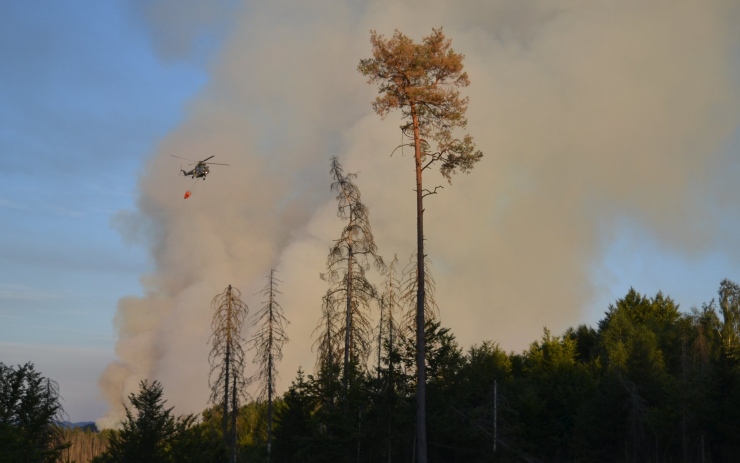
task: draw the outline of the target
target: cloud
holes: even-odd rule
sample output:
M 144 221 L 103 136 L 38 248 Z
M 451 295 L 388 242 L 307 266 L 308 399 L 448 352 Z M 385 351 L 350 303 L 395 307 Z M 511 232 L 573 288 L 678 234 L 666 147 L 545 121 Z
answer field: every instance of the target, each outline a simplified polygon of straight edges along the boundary
M 389 155 L 400 141 L 397 114 L 380 121 L 369 106 L 376 93 L 355 70 L 359 59 L 370 56 L 369 29 L 389 35 L 397 28 L 417 40 L 441 24 L 456 50 L 466 54 L 466 70 L 470 74 L 468 128 L 485 156 L 470 175 L 461 175 L 425 203 L 425 227 L 443 324 L 450 326 L 464 346 L 491 338 L 507 349 L 522 349 L 547 326 L 556 332 L 579 322 L 598 289 L 592 274 L 623 220 L 634 221 L 668 248 L 690 257 L 727 245 L 727 235 L 708 225 L 738 215 L 737 202 L 719 202 L 716 195 L 731 188 L 732 178 L 716 176 L 733 162 L 724 153 L 740 122 L 737 62 L 738 39 L 732 22 L 739 10 L 729 1 L 672 4 L 650 1 L 612 3 L 485 1 L 460 3 L 439 0 L 422 8 L 415 2 L 370 2 L 358 7 L 340 2 L 274 2 L 252 6 L 238 16 L 214 66 L 209 86 L 192 104 L 186 121 L 163 141 L 141 178 L 138 210 L 121 216 L 131 234 L 145 239 L 156 270 L 143 278 L 144 297 L 121 299 L 117 312 L 117 359 L 99 381 L 112 410 L 98 424 L 111 426 L 120 416 L 119 402 L 145 377 L 161 379 L 177 410 L 199 411 L 206 405 L 211 298 L 231 283 L 248 296 L 260 289 L 271 266 L 281 270 L 283 306 L 290 323 L 280 386 L 288 384 L 299 365 L 311 369 L 310 334 L 320 314 L 320 297 L 327 287 L 317 276 L 324 269 L 327 250 L 340 229 L 327 175 L 330 157 L 337 154 L 347 172 L 356 172 L 380 250 L 386 257 L 398 253 L 402 263 L 414 248 L 415 227 L 412 160 L 408 153 Z M 232 167 L 215 170 L 197 186 L 173 173 L 172 153 L 197 160 L 212 154 Z M 427 187 L 445 183 L 438 174 L 426 175 Z M 194 191 L 190 200 L 181 199 L 186 188 Z M 704 188 L 721 178 L 724 187 Z

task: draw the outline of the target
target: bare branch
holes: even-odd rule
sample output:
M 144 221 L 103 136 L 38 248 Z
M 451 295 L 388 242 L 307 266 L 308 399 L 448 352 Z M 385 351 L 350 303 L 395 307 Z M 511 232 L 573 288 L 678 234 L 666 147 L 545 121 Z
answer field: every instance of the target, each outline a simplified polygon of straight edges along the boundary
M 244 369 L 245 357 L 243 348 L 244 340 L 241 334 L 243 324 L 248 312 L 248 307 L 241 299 L 241 294 L 239 290 L 229 285 L 224 291 L 214 297 L 211 304 L 214 310 L 212 325 L 213 332 L 209 340 L 212 346 L 209 356 L 210 369 L 209 376 L 209 384 L 211 388 L 210 402 L 222 406 L 223 414 L 222 431 L 227 447 L 231 449 L 231 453 L 235 456 L 236 442 L 236 417 L 239 407 L 239 399 L 246 399 L 248 395 L 246 389 L 252 379 L 244 377 Z
M 409 259 L 409 264 L 404 268 L 400 290 L 400 300 L 405 304 L 406 308 L 401 321 L 401 329 L 405 331 L 408 336 L 413 336 L 415 328 L 416 318 L 417 292 L 419 271 L 417 265 L 417 256 L 414 252 Z M 438 319 L 439 308 L 436 302 L 435 294 L 436 284 L 430 270 L 431 262 L 425 254 L 424 259 L 424 274 L 425 286 L 424 311 L 426 320 L 434 321 Z
M 436 186 L 433 191 L 431 191 L 427 189 L 423 189 L 423 197 L 425 197 L 429 195 L 436 194 L 438 189 L 442 189 L 445 187 L 441 186 Z
M 278 290 L 278 286 L 281 282 L 275 275 L 275 270 L 271 270 L 268 276 L 268 284 L 258 293 L 265 297 L 262 308 L 255 313 L 252 318 L 252 324 L 256 329 L 248 341 L 249 349 L 256 354 L 252 362 L 258 365 L 258 370 L 251 378 L 257 385 L 257 392 L 255 396 L 257 400 L 264 400 L 274 397 L 275 391 L 275 383 L 278 377 L 276 363 L 282 359 L 282 347 L 288 340 L 286 328 L 289 323 L 285 316 L 282 308 L 277 300 L 277 296 L 282 293 Z
M 323 299 L 322 316 L 315 331 L 319 335 L 313 346 L 318 349 L 317 368 L 321 368 L 344 357 L 344 378 L 348 378 L 348 366 L 351 359 L 366 359 L 370 352 L 373 331 L 368 314 L 370 302 L 377 298 L 377 291 L 367 279 L 366 272 L 372 266 L 381 269 L 385 266 L 382 259 L 378 254 L 369 219 L 369 211 L 362 201 L 359 189 L 354 182 L 357 174 L 345 174 L 336 157 L 332 159 L 330 172 L 333 179 L 331 190 L 337 192 L 337 216 L 346 221 L 339 237 L 329 251 L 327 259 L 327 271 L 321 277 L 331 285 Z

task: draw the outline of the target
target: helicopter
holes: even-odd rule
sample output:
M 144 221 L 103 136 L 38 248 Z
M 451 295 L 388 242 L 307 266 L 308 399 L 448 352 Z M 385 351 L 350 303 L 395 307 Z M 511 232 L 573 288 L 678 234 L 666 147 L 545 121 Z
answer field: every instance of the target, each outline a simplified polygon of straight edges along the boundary
M 191 176 L 192 179 L 201 178 L 204 180 L 209 173 L 209 165 L 223 165 L 227 166 L 230 164 L 215 163 L 211 162 L 211 163 L 205 162 L 216 156 L 214 155 L 209 157 L 205 159 L 200 161 L 196 161 L 184 158 L 178 156 L 172 155 L 170 156 L 190 161 L 196 164 L 194 168 L 188 171 L 181 168 L 181 174 L 185 176 Z

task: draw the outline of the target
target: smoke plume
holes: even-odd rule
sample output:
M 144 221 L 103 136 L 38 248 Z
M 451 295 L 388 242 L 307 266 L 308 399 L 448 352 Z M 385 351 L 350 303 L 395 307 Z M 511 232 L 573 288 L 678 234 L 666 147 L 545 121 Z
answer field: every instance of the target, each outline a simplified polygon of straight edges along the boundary
M 443 191 L 426 199 L 425 230 L 443 325 L 451 327 L 464 347 L 490 338 L 508 350 L 525 348 L 547 326 L 557 333 L 579 322 L 599 290 L 592 273 L 624 222 L 635 223 L 668 248 L 691 257 L 727 244 L 728 238 L 716 224 L 722 217 L 740 220 L 740 198 L 727 173 L 738 164 L 726 151 L 740 124 L 738 60 L 738 7 L 735 1 L 673 2 L 630 0 L 619 2 L 531 1 L 342 2 L 338 1 L 249 2 L 231 19 L 233 27 L 211 69 L 210 84 L 190 106 L 185 122 L 162 142 L 140 176 L 138 210 L 120 214 L 118 226 L 150 249 L 155 271 L 142 277 L 143 297 L 122 297 L 116 317 L 118 360 L 106 369 L 99 384 L 111 410 L 98 424 L 110 428 L 121 418 L 122 402 L 142 378 L 159 379 L 177 412 L 200 411 L 206 406 L 211 299 L 230 283 L 241 290 L 253 312 L 263 302 L 253 295 L 265 284 L 270 268 L 278 268 L 285 314 L 290 321 L 279 388 L 284 390 L 300 365 L 309 371 L 314 363 L 310 335 L 319 315 L 325 283 L 320 280 L 329 246 L 340 230 L 328 175 L 330 157 L 337 155 L 347 172 L 356 172 L 380 251 L 386 258 L 411 256 L 415 243 L 415 209 L 411 153 L 391 153 L 401 140 L 397 113 L 380 120 L 369 106 L 377 93 L 356 70 L 359 60 L 370 56 L 369 30 L 390 36 L 396 28 L 417 41 L 441 25 L 456 51 L 464 53 L 471 84 L 468 129 L 485 156 L 469 175 L 456 176 L 450 186 L 434 172 L 424 178 L 427 186 L 444 185 Z M 192 181 L 175 175 L 180 162 L 171 155 L 231 164 L 214 167 L 186 201 L 181 197 Z M 164 15 L 150 15 L 153 37 L 193 37 Z

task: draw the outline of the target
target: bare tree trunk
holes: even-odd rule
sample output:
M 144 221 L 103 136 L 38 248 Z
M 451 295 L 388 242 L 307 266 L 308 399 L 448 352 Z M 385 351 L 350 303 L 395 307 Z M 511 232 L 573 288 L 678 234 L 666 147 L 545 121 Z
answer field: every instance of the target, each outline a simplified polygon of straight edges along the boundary
M 392 428 L 393 406 L 392 402 L 395 396 L 394 394 L 393 361 L 393 314 L 392 309 L 392 305 L 389 309 L 388 317 L 389 325 L 389 355 L 388 378 L 388 462 L 391 463 L 392 459 Z
M 425 168 L 440 162 L 440 173 L 449 181 L 456 171 L 467 172 L 482 158 L 482 154 L 475 146 L 469 134 L 459 139 L 452 134 L 455 128 L 465 129 L 467 122 L 465 116 L 468 100 L 461 97 L 454 87 L 466 87 L 469 83 L 467 73 L 462 72 L 462 61 L 465 56 L 455 53 L 450 47 L 452 42 L 446 39 L 441 29 L 436 29 L 418 45 L 397 30 L 392 38 L 387 40 L 375 31 L 371 31 L 371 43 L 373 47 L 373 58 L 360 60 L 358 71 L 369 78 L 368 83 L 379 84 L 381 96 L 377 97 L 372 105 L 377 114 L 384 118 L 390 110 L 401 109 L 404 120 L 403 135 L 412 126 L 415 155 L 417 212 L 417 308 L 416 318 L 417 352 L 416 430 L 418 454 L 417 459 L 418 463 L 427 463 L 425 388 L 425 310 L 426 306 L 424 237 L 423 224 L 423 200 L 422 173 Z M 432 102 L 433 109 L 422 108 L 418 102 Z M 438 150 L 427 149 L 434 140 Z M 422 134 L 424 146 L 422 151 Z
M 384 321 L 385 308 L 386 302 L 382 296 L 379 300 L 379 307 L 380 311 L 379 320 L 379 327 L 377 349 L 378 349 L 377 362 L 377 380 L 380 381 L 381 377 L 382 346 L 382 329 Z
M 224 441 L 228 447 L 229 441 L 228 427 L 229 423 L 229 396 L 230 376 L 231 344 L 230 340 L 232 307 L 232 288 L 230 284 L 228 287 L 227 302 L 227 337 L 225 361 L 224 399 L 223 404 L 223 410 L 224 414 L 223 419 L 223 435 Z
M 211 339 L 213 344 L 209 357 L 211 368 L 209 383 L 212 389 L 210 401 L 223 408 L 222 426 L 224 446 L 230 451 L 228 459 L 232 461 L 235 456 L 235 442 L 236 424 L 239 401 L 239 396 L 247 383 L 243 377 L 244 359 L 244 352 L 241 344 L 243 340 L 240 333 L 244 319 L 248 313 L 248 307 L 240 298 L 240 292 L 229 284 L 225 291 L 215 296 L 211 304 L 215 311 L 212 323 L 213 332 Z
M 288 339 L 285 333 L 285 326 L 288 322 L 282 313 L 282 309 L 276 299 L 276 293 L 280 294 L 277 288 L 279 281 L 275 276 L 276 271 L 272 268 L 269 275 L 269 284 L 259 293 L 268 297 L 263 306 L 254 316 L 253 325 L 258 326 L 249 341 L 250 349 L 255 351 L 255 358 L 253 362 L 259 365 L 259 369 L 248 381 L 258 381 L 258 393 L 256 397 L 257 404 L 267 400 L 267 462 L 271 461 L 272 446 L 273 400 L 275 393 L 275 380 L 278 375 L 276 364 L 282 357 L 282 347 Z
M 351 304 L 352 300 L 352 282 L 353 260 L 353 253 L 351 235 L 350 235 L 348 246 L 347 280 L 346 285 L 346 315 L 345 338 L 344 361 L 343 369 L 344 395 L 346 399 L 348 392 L 348 379 L 350 355 L 350 351 L 352 343 L 352 308 Z
M 232 463 L 236 463 L 236 447 L 237 425 L 237 391 L 236 376 L 233 377 L 232 398 L 231 423 L 230 445 L 231 451 L 231 459 Z
M 223 434 L 224 442 L 228 445 L 228 435 L 229 397 L 229 390 L 230 380 L 229 375 L 230 371 L 230 345 L 226 344 L 225 367 L 224 395 L 223 406 Z
M 268 392 L 268 430 L 267 443 L 268 459 L 268 463 L 271 463 L 271 459 L 272 427 L 273 408 L 272 397 L 272 387 Z
M 425 271 L 424 262 L 423 203 L 421 145 L 419 130 L 419 123 L 415 105 L 411 104 L 411 109 L 414 134 L 416 182 L 417 216 L 417 265 L 418 279 L 416 326 L 417 350 L 416 354 L 417 372 L 416 413 L 416 430 L 418 454 L 417 463 L 427 463 L 426 420 L 425 400 L 426 392 L 425 383 L 426 379 L 425 362 L 425 322 L 424 317 L 425 313 Z
M 269 345 L 268 364 L 268 385 L 267 389 L 268 397 L 267 436 L 267 441 L 268 463 L 271 463 L 272 418 L 273 408 L 272 410 L 273 382 L 273 326 L 274 316 L 273 312 L 274 300 L 274 270 L 271 269 L 270 278 L 269 317 L 268 340 Z

